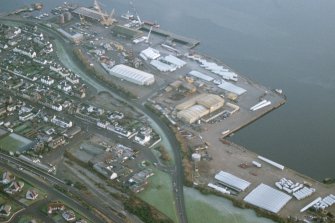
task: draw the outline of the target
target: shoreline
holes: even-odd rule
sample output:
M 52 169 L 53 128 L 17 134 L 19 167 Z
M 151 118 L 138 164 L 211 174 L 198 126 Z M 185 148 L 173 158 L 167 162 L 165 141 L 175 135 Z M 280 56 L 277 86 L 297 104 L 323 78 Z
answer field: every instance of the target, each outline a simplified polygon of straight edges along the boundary
M 246 127 L 259 119 L 269 113 L 285 104 L 287 100 L 285 95 L 281 95 L 282 99 L 279 103 L 277 103 L 269 108 L 262 112 L 259 112 L 256 116 L 251 119 L 249 119 L 247 123 L 233 129 L 229 131 L 231 131 L 229 135 L 238 131 L 241 129 Z M 308 179 L 318 184 L 318 183 L 323 185 L 325 185 L 320 182 L 314 179 L 289 168 L 285 168 L 287 173 L 292 175 L 295 176 L 299 176 L 299 177 Z M 234 143 L 228 140 L 230 143 L 229 147 L 230 146 L 235 147 L 242 150 L 247 150 L 249 157 L 253 157 L 259 155 L 244 147 Z M 250 80 L 246 77 L 246 76 L 238 74 L 244 79 L 260 88 L 268 90 L 268 89 L 254 81 Z M 238 200 L 243 202 L 245 206 L 249 206 L 247 204 L 240 199 L 241 200 Z M 277 94 L 272 91 L 270 92 L 275 93 L 277 97 L 279 95 Z M 219 61 L 220 60 L 214 59 L 215 61 Z M 256 210 L 256 207 L 251 209 Z M 228 67 L 228 66 L 224 64 L 224 66 Z M 208 57 L 212 59 L 214 58 Z M 220 140 L 219 143 L 221 143 Z M 266 210 L 265 213 L 267 213 Z M 0 20 L 2 19 L 1 17 Z M 159 118 L 157 115 L 156 116 Z M 221 138 L 223 137 L 218 137 Z M 334 184 L 333 187 L 335 186 Z

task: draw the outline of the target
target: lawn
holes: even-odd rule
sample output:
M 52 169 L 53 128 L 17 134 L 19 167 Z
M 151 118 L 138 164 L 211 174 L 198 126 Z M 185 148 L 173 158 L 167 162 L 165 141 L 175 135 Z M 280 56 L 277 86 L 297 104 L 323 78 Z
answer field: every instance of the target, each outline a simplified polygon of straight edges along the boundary
M 43 214 L 47 215 L 51 218 L 56 222 L 66 222 L 62 216 L 62 212 L 61 211 L 57 212 L 57 211 L 50 215 L 47 212 L 47 207 L 45 206 L 40 209 L 40 210 Z M 89 223 L 93 223 L 87 218 L 86 218 L 84 214 L 78 212 L 70 207 L 67 203 L 62 201 L 63 200 L 58 200 L 61 202 L 65 205 L 65 210 L 70 210 L 74 211 L 76 218 L 76 220 L 83 219 L 84 219 Z
M 205 222 L 216 223 L 228 222 L 235 223 L 273 223 L 273 221 L 265 218 L 257 217 L 254 211 L 247 209 L 241 209 L 233 206 L 231 201 L 227 200 L 223 198 L 212 195 L 203 195 L 199 192 L 194 189 L 185 187 L 184 189 L 185 203 L 188 221 L 194 223 L 201 223 Z
M 45 193 L 41 190 L 35 187 L 34 187 L 30 184 L 25 181 L 24 180 L 25 185 L 22 191 L 20 192 L 18 201 L 28 206 L 33 204 L 34 203 L 45 198 L 47 194 Z M 26 198 L 26 194 L 29 189 L 33 189 L 38 193 L 38 197 L 34 200 L 27 200 Z
M 35 223 L 41 223 L 44 221 L 35 218 L 34 216 L 26 215 L 22 216 L 19 220 L 18 223 L 26 223 L 31 222 L 32 218 L 33 219 L 37 222 Z
M 14 133 L 11 134 L 6 136 L 0 140 L 0 148 L 3 150 L 10 152 L 15 152 L 19 150 L 21 148 L 30 143 L 31 143 L 31 140 L 28 139 Z
M 19 132 L 20 133 L 27 128 L 28 128 L 28 125 L 27 124 L 24 124 L 20 125 L 14 129 L 15 132 Z
M 166 215 L 170 218 L 175 222 L 177 222 L 177 218 L 175 209 L 173 196 L 172 189 L 172 184 L 171 179 L 169 175 L 163 172 L 156 169 L 153 169 L 155 175 L 148 179 L 148 185 L 146 189 L 138 194 L 138 197 L 145 201 Z
M 11 215 L 10 213 L 9 218 L 13 215 L 12 214 L 23 208 L 23 207 L 18 204 L 18 203 L 13 201 L 11 198 L 6 196 L 7 195 L 3 193 L 5 192 L 0 192 L 0 204 L 7 204 L 11 206 Z M 9 219 L 7 218 L 1 218 L 0 216 L 0 220 L 7 219 Z

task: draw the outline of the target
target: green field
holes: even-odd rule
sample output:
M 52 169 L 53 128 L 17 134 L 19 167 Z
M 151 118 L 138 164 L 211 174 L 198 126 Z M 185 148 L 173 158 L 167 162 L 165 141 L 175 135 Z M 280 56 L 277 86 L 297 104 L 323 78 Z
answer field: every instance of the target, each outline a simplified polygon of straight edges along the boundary
M 25 185 L 20 195 L 19 201 L 24 204 L 28 206 L 31 205 L 36 202 L 45 198 L 46 197 L 46 193 L 45 193 L 39 189 L 35 187 L 34 187 L 30 184 L 25 181 L 24 180 Z M 34 189 L 38 194 L 38 198 L 37 196 L 36 200 L 27 200 L 26 198 L 26 194 L 29 189 Z
M 203 195 L 199 192 L 192 188 L 185 187 L 184 190 L 185 202 L 188 220 L 189 222 L 196 223 L 202 223 L 206 222 L 211 223 L 259 223 L 273 223 L 273 221 L 265 218 L 257 217 L 254 211 L 247 209 L 241 209 L 233 206 L 232 202 L 223 198 L 212 195 Z
M 11 134 L 4 137 L 0 140 L 0 149 L 10 152 L 15 152 L 19 150 L 26 145 L 28 145 L 32 141 L 28 139 L 14 133 Z
M 5 193 L 1 191 L 0 194 L 0 204 L 7 204 L 11 206 L 11 214 L 9 216 L 10 218 L 12 214 L 23 208 L 23 207 L 18 204 L 18 203 L 13 201 L 12 198 L 6 196 L 8 195 L 2 193 Z M 0 218 L 2 220 L 7 218 Z
M 153 168 L 155 175 L 148 179 L 148 185 L 146 189 L 138 194 L 138 197 L 150 204 L 166 215 L 170 218 L 175 222 L 177 222 L 177 218 L 175 209 L 173 196 L 172 189 L 172 183 L 169 175 L 163 172 Z
M 22 216 L 19 220 L 18 223 L 27 223 L 31 221 L 33 218 L 37 223 L 41 223 L 44 221 L 35 218 L 34 216 L 26 215 Z

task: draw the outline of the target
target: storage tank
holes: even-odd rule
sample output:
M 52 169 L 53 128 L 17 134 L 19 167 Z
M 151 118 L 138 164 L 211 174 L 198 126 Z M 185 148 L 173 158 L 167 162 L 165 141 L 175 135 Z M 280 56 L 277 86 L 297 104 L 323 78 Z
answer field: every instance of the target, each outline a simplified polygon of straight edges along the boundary
M 201 155 L 197 153 L 193 153 L 192 156 L 192 160 L 195 161 L 200 161 L 201 159 Z
M 62 14 L 60 15 L 59 16 L 59 24 L 64 24 L 65 20 L 64 15 Z
M 65 12 L 64 15 L 65 21 L 68 22 L 72 19 L 72 14 L 69 12 Z

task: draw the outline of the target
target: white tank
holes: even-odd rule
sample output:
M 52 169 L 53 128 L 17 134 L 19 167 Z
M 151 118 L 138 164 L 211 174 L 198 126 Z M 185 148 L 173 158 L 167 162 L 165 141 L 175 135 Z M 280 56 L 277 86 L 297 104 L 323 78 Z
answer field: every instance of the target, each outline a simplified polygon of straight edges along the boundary
M 201 159 L 201 155 L 197 153 L 193 153 L 192 156 L 192 160 L 195 161 L 200 161 Z

